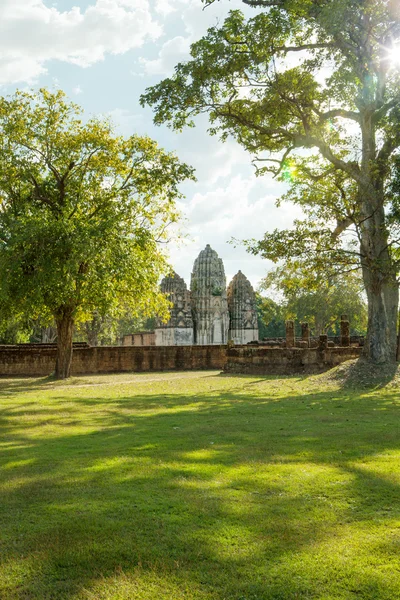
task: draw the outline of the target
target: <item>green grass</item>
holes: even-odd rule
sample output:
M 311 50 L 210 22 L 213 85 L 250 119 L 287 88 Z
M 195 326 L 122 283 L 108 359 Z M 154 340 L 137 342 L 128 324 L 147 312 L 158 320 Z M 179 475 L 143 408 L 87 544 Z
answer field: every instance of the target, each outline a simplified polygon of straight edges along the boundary
M 83 377 L 62 384 L 45 379 L 0 380 L 0 599 L 151 600 L 383 599 L 400 599 L 400 398 L 396 387 L 350 388 L 323 377 L 268 378 L 219 375 L 215 372 Z

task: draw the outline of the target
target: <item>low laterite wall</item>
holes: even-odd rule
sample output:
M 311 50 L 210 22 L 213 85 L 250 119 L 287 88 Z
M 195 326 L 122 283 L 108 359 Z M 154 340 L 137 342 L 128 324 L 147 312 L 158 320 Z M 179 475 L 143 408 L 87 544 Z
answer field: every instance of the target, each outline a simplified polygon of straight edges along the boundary
M 125 346 L 76 347 L 73 351 L 71 374 L 76 375 L 95 373 L 138 372 L 177 370 L 223 369 L 226 361 L 226 346 L 214 346 L 175 346 L 165 347 L 145 346 L 141 347 Z M 0 347 L 0 376 L 48 376 L 54 371 L 56 358 L 56 347 L 52 345 L 38 345 L 4 346 Z
M 83 345 L 78 345 L 73 352 L 71 375 L 78 375 L 96 373 L 139 372 L 189 370 L 216 369 L 231 373 L 266 374 L 287 374 L 303 372 L 316 372 L 328 369 L 346 360 L 360 356 L 362 347 L 339 347 L 322 349 L 312 348 L 274 348 L 251 346 L 235 346 L 231 348 L 222 345 L 196 346 L 110 346 L 90 347 Z M 36 345 L 0 346 L 0 376 L 48 376 L 55 370 L 56 346 L 35 344 Z
M 227 358 L 224 370 L 229 373 L 258 374 L 262 375 L 273 374 L 291 374 L 309 372 L 320 372 L 333 367 L 347 360 L 357 358 L 361 355 L 362 347 L 335 347 L 322 349 L 316 348 L 274 348 L 251 346 L 238 346 L 227 349 Z

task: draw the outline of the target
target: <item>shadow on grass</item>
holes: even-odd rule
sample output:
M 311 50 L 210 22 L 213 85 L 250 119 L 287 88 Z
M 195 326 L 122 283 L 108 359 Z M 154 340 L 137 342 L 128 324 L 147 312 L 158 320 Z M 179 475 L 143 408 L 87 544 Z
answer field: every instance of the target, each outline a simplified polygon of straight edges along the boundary
M 42 406 L 27 422 L 21 421 L 31 406 L 12 405 L 1 421 L 0 456 L 2 466 L 0 518 L 2 570 L 9 575 L 0 593 L 5 598 L 190 598 L 224 600 L 253 600 L 311 598 L 399 598 L 400 580 L 386 576 L 389 563 L 393 563 L 393 573 L 400 567 L 394 540 L 384 541 L 381 534 L 400 518 L 399 486 L 388 471 L 376 471 L 376 456 L 388 457 L 399 449 L 399 407 L 394 398 L 375 394 L 364 396 L 341 392 L 320 392 L 298 396 L 265 396 L 256 389 L 263 380 L 245 382 L 252 396 L 235 389 L 221 392 L 202 393 L 186 398 L 176 394 L 141 395 L 111 400 L 97 396 L 74 401 L 59 395 L 55 409 Z M 122 574 L 129 588 L 125 595 L 111 595 Z M 150 576 L 154 592 L 138 591 L 134 585 L 145 585 Z
M 133 371 L 131 372 L 87 374 L 88 375 L 75 376 L 62 380 L 57 380 L 53 374 L 46 377 L 12 377 L 0 376 L 0 397 L 8 397 L 22 393 L 58 389 L 62 390 L 69 389 L 89 388 L 100 387 L 106 385 L 129 385 L 133 383 L 145 383 L 154 381 L 169 375 L 171 379 L 184 379 L 191 376 L 196 377 L 200 372 L 203 378 L 208 376 L 214 377 L 221 372 L 218 370 L 208 370 L 196 371 L 189 370 L 185 371 L 163 371 L 151 372 L 147 371 L 139 372 Z M 112 378 L 121 376 L 123 374 L 126 378 L 113 383 Z M 91 381 L 93 377 L 96 378 L 95 382 Z M 111 383 L 106 382 L 111 378 Z
M 20 393 L 38 390 L 43 391 L 43 387 L 51 387 L 57 381 L 52 374 L 46 377 L 35 378 L 29 377 L 17 377 L 13 378 L 9 377 L 0 377 L 0 396 L 9 396 Z

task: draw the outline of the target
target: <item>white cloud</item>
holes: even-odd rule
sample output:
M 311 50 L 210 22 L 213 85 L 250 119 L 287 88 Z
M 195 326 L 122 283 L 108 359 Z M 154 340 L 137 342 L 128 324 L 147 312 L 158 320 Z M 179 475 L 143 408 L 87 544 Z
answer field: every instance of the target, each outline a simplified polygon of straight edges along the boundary
M 180 29 L 184 35 L 180 35 L 166 41 L 160 50 L 157 58 L 153 60 L 141 60 L 147 74 L 152 75 L 168 75 L 176 64 L 181 61 L 190 59 L 190 45 L 204 35 L 209 27 L 222 21 L 227 15 L 227 8 L 225 3 L 216 2 L 205 9 L 199 0 L 159 0 L 156 4 L 156 9 L 166 17 L 172 12 L 176 13 L 179 12 Z M 246 8 L 240 0 L 231 0 L 228 9 L 240 9 L 246 12 Z M 175 13 L 172 18 L 177 22 L 178 18 Z
M 250 165 L 251 157 L 249 153 L 245 150 L 235 141 L 230 139 L 225 142 L 222 142 L 216 138 L 210 136 L 207 141 L 209 142 L 209 147 L 204 154 L 204 149 L 198 148 L 196 160 L 197 168 L 197 174 L 200 179 L 207 181 L 207 184 L 213 186 L 222 178 L 226 178 L 240 171 L 250 172 L 255 182 L 254 168 Z
M 162 32 L 161 26 L 152 17 L 148 0 L 98 0 L 84 11 L 77 7 L 65 12 L 60 12 L 54 7 L 47 7 L 42 0 L 0 0 L 0 84 L 32 81 L 45 72 L 46 61 L 55 59 L 86 67 L 102 60 L 107 53 L 120 54 L 141 46 L 145 41 L 158 38 Z
M 176 12 L 177 8 L 173 6 L 170 0 L 156 0 L 155 8 L 156 12 L 165 17 L 174 12 Z
M 148 75 L 168 75 L 173 69 L 176 64 L 181 60 L 186 60 L 188 56 L 189 52 L 190 43 L 189 39 L 181 36 L 177 36 L 172 39 L 167 41 L 162 47 L 160 51 L 157 59 L 149 60 L 141 57 L 140 61 L 144 66 Z
M 0 56 L 0 85 L 4 84 L 20 82 L 31 82 L 35 80 L 46 71 L 41 62 L 32 57 L 26 56 L 9 55 L 7 56 Z
M 219 186 L 204 193 L 196 193 L 184 209 L 188 220 L 188 231 L 191 242 L 188 242 L 184 250 L 171 247 L 171 261 L 176 271 L 189 283 L 192 264 L 200 251 L 209 243 L 224 261 L 228 282 L 239 269 L 249 278 L 253 285 L 257 286 L 273 263 L 249 255 L 241 244 L 236 247 L 228 242 L 231 238 L 242 239 L 261 239 L 266 231 L 271 231 L 276 228 L 289 228 L 295 218 L 301 217 L 301 210 L 294 205 L 286 204 L 278 208 L 274 205 L 277 197 L 276 184 L 269 179 L 259 180 L 252 176 L 235 175 L 229 180 L 226 186 Z

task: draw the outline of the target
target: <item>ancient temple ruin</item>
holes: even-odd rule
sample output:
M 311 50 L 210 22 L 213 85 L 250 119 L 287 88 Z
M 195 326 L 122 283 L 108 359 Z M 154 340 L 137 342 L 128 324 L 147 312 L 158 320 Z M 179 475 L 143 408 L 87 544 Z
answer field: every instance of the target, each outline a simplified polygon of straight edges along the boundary
M 229 320 L 225 272 L 223 263 L 216 252 L 207 244 L 206 248 L 200 253 L 194 264 L 191 279 L 191 293 L 194 328 L 194 342 L 199 345 L 218 344 L 226 344 L 228 340 Z
M 188 290 L 185 281 L 178 274 L 174 273 L 172 275 L 164 278 L 161 283 L 161 290 L 172 304 L 170 311 L 170 317 L 167 323 L 163 323 L 159 321 L 155 330 L 155 345 L 160 346 L 183 345 L 192 345 L 194 341 L 193 334 L 193 323 L 190 292 Z
M 191 279 L 190 293 L 182 278 L 175 273 L 171 276 L 164 278 L 161 284 L 161 289 L 172 303 L 168 323 L 159 322 L 155 331 L 155 345 L 160 346 L 183 345 L 207 345 L 226 344 L 230 339 L 239 345 L 258 340 L 258 325 L 254 290 L 246 277 L 239 271 L 235 276 L 227 289 L 223 261 L 208 243 L 194 263 Z
M 258 340 L 258 324 L 256 306 L 255 294 L 250 282 L 243 273 L 239 270 L 229 285 L 227 293 L 227 297 L 230 316 L 229 338 L 236 344 L 246 344 L 250 342 Z

